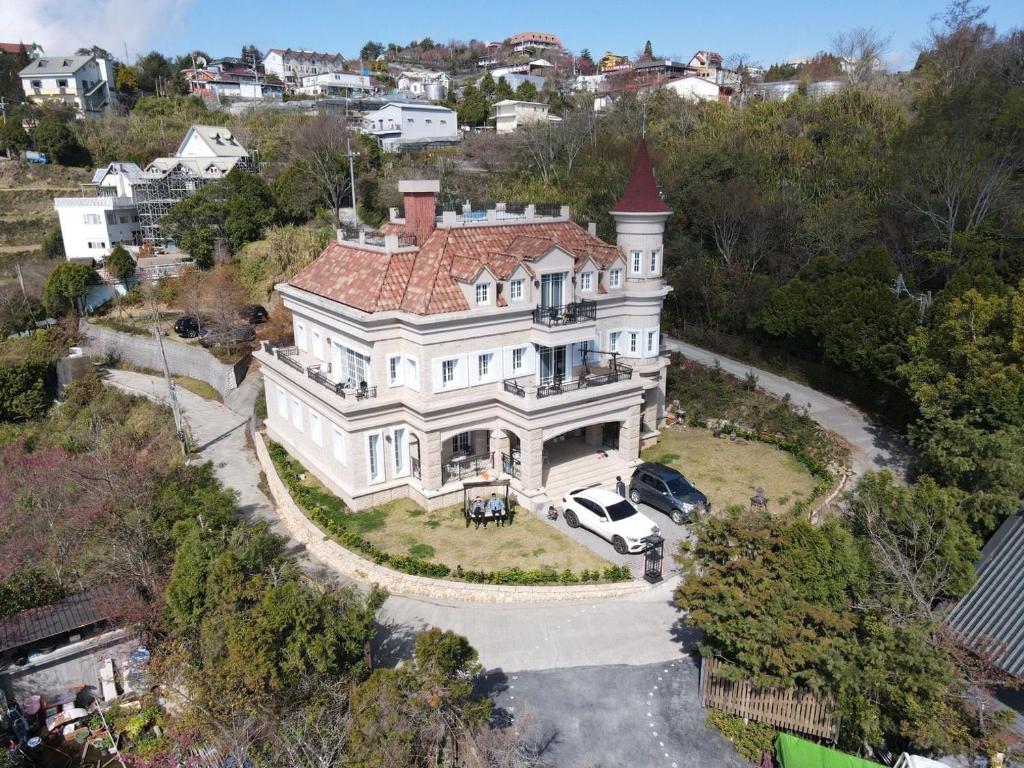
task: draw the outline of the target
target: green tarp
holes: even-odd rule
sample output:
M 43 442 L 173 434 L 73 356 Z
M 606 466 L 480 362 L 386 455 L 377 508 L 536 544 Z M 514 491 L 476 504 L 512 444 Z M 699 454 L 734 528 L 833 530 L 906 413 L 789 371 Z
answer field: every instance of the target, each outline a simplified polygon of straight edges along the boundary
M 779 733 L 775 743 L 776 760 L 782 768 L 882 768 L 880 764 L 840 752 L 785 733 Z

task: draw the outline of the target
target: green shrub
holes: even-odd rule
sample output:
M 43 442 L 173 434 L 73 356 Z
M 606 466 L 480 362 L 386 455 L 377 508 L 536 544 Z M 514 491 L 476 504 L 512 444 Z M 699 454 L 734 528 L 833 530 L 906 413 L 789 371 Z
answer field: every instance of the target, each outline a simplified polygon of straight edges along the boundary
M 361 524 L 358 517 L 347 515 L 345 503 L 334 495 L 304 483 L 302 477 L 306 470 L 278 443 L 268 440 L 268 451 L 280 477 L 288 489 L 293 500 L 316 523 L 345 547 L 359 553 L 375 563 L 409 574 L 434 578 L 451 578 L 472 583 L 503 585 L 542 585 L 629 581 L 633 577 L 628 567 L 612 565 L 601 571 L 584 571 L 577 575 L 569 570 L 560 572 L 548 567 L 526 570 L 514 567 L 498 571 L 466 570 L 460 565 L 453 569 L 441 563 L 433 563 L 414 555 L 397 555 L 383 552 L 356 532 Z M 427 554 L 414 546 L 413 551 L 417 554 Z
M 710 709 L 706 719 L 706 724 L 717 729 L 727 741 L 729 741 L 741 756 L 752 762 L 760 762 L 765 752 L 772 752 L 777 731 L 769 725 L 751 721 L 745 723 L 742 717 L 716 709 Z

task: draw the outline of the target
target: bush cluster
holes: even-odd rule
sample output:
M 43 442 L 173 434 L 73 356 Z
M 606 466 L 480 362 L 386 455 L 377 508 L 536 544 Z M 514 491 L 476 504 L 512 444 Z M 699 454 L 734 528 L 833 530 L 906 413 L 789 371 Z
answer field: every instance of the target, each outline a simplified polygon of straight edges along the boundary
M 627 581 L 632 578 L 629 567 L 612 565 L 602 570 L 586 570 L 576 573 L 567 569 L 561 572 L 549 567 L 532 569 L 510 568 L 497 571 L 467 570 L 458 565 L 454 569 L 444 564 L 430 562 L 421 558 L 384 552 L 348 527 L 345 517 L 346 507 L 341 499 L 327 492 L 302 482 L 303 467 L 279 444 L 268 440 L 268 451 L 279 475 L 287 487 L 292 498 L 311 519 L 347 548 L 357 552 L 379 565 L 384 565 L 407 574 L 435 578 L 449 578 L 473 583 L 503 585 L 527 585 L 578 584 Z

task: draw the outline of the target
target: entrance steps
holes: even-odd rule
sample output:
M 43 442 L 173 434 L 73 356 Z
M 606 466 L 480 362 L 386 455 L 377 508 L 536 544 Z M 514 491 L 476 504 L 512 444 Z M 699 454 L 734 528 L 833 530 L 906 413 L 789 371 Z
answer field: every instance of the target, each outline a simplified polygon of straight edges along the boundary
M 593 448 L 580 455 L 560 461 L 557 456 L 550 460 L 554 462 L 545 472 L 545 493 L 550 503 L 559 504 L 563 496 L 571 489 L 597 485 L 608 490 L 614 490 L 616 476 L 621 475 L 627 484 L 632 471 L 630 464 L 613 449 L 606 449 L 607 457 L 599 457 L 597 448 Z

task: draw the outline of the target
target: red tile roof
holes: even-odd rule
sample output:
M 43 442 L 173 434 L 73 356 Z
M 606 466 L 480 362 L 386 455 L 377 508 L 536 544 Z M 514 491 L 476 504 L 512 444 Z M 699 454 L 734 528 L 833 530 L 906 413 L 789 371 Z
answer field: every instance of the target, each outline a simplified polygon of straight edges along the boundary
M 636 152 L 632 172 L 622 197 L 616 205 L 611 209 L 611 213 L 670 213 L 672 209 L 662 200 L 657 187 L 650 157 L 645 139 L 641 139 Z
M 458 283 L 473 280 L 485 265 L 498 279 L 507 279 L 521 264 L 528 273 L 534 273 L 528 264 L 558 246 L 573 255 L 577 269 L 589 258 L 602 268 L 609 266 L 620 255 L 617 247 L 601 241 L 573 222 L 562 221 L 492 226 L 476 226 L 435 230 L 418 251 L 387 253 L 362 247 L 357 243 L 331 242 L 319 257 L 290 281 L 292 286 L 367 312 L 398 310 L 423 315 L 469 310 L 469 306 Z M 391 225 L 385 231 L 394 232 L 397 228 Z

